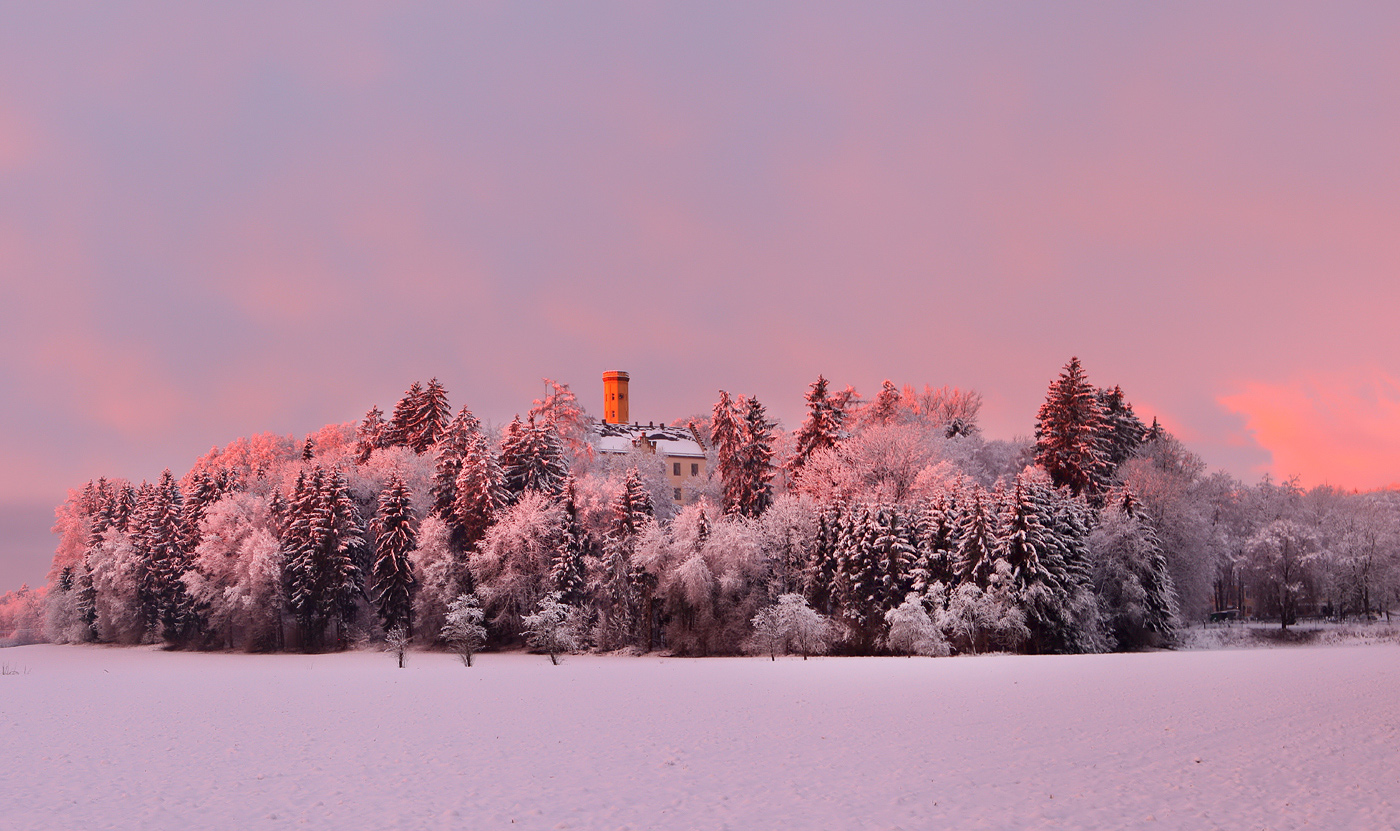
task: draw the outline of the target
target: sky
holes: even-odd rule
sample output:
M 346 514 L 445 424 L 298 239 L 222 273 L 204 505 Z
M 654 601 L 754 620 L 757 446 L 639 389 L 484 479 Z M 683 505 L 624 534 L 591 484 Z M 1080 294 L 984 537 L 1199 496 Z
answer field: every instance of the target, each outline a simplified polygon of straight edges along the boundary
M 92 477 L 156 478 L 166 466 L 178 475 L 210 447 L 262 431 L 299 435 L 393 405 L 412 381 L 441 378 L 452 401 L 497 424 L 528 408 L 546 376 L 568 383 L 598 413 L 603 370 L 630 372 L 633 417 L 646 422 L 709 411 L 720 389 L 756 396 L 790 428 L 801 421 L 805 389 L 819 375 L 871 394 L 882 381 L 976 389 L 986 398 L 981 426 L 992 439 L 1030 435 L 1045 388 L 1073 355 L 1097 385 L 1119 384 L 1144 418 L 1157 417 L 1212 466 L 1253 482 L 1263 475 L 1362 490 L 1400 482 L 1400 232 L 1400 10 L 1387 4 L 485 3 L 471 4 L 0 3 L 0 520 L 0 590 L 42 581 L 52 550 L 52 507 Z

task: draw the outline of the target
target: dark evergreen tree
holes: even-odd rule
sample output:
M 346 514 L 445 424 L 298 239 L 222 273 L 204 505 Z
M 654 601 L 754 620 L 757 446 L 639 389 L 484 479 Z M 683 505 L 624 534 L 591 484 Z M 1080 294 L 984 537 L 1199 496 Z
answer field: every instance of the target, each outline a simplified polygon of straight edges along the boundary
M 943 498 L 923 506 L 918 523 L 917 565 L 914 572 L 913 591 L 922 592 L 937 582 L 946 586 L 952 585 L 956 580 L 958 506 L 952 498 Z
M 866 505 L 849 513 L 841 535 L 837 576 L 834 582 L 833 603 L 836 613 L 846 629 L 846 639 L 851 649 L 859 654 L 870 654 L 879 640 L 883 625 L 883 598 L 885 582 L 885 571 L 877 552 L 876 541 L 879 536 L 875 511 Z
M 406 429 L 406 443 L 416 452 L 421 454 L 434 445 L 452 417 L 445 389 L 436 378 L 432 378 L 426 387 L 413 403 Z
M 356 458 L 357 464 L 364 464 L 368 462 L 374 450 L 390 446 L 390 428 L 383 418 L 383 414 L 377 405 L 372 407 L 358 427 L 356 435 Z
M 590 539 L 579 514 L 575 480 L 571 474 L 564 484 L 562 505 L 564 516 L 563 539 L 551 562 L 551 581 L 553 590 L 560 594 L 561 602 L 580 608 L 587 599 L 586 559 L 592 554 Z
M 422 400 L 425 392 L 420 382 L 414 382 L 409 389 L 396 405 L 393 413 L 383 433 L 384 446 L 410 446 L 415 420 L 422 406 Z
M 560 441 L 554 430 L 545 424 L 538 424 L 532 419 L 522 426 L 517 416 L 508 430 L 502 445 L 501 466 L 504 486 L 513 500 L 528 489 L 552 496 L 558 496 L 568 471 Z
M 767 418 L 765 410 L 756 398 L 749 398 L 746 404 L 742 429 L 743 441 L 739 450 L 739 477 L 737 512 L 745 516 L 754 517 L 760 516 L 772 502 L 772 490 L 771 481 L 775 472 L 772 462 L 773 429 L 776 425 Z
M 717 469 L 721 482 L 723 507 L 726 512 L 737 512 L 743 500 L 743 457 L 744 431 L 739 409 L 742 399 L 737 402 L 732 401 L 727 391 L 721 390 L 719 399 L 714 407 L 711 425 L 711 442 L 716 453 Z
M 1099 494 L 1106 488 L 1107 478 L 1111 471 L 1104 439 L 1104 417 L 1095 389 L 1086 379 L 1077 356 L 1066 366 L 1057 380 L 1050 385 L 1047 396 L 1038 413 L 1036 431 L 1036 462 L 1048 472 L 1057 487 L 1068 487 L 1075 494 Z
M 812 454 L 820 450 L 834 447 L 839 440 L 845 419 L 845 413 L 837 401 L 828 395 L 828 381 L 820 375 L 812 385 L 806 397 L 809 409 L 807 417 L 795 437 L 795 448 L 793 456 L 787 466 L 790 473 L 796 476 Z
M 867 411 L 865 420 L 871 425 L 883 425 L 892 424 L 898 421 L 901 398 L 900 390 L 888 379 L 884 379 L 880 391 L 870 405 Z
M 436 444 L 437 458 L 432 488 L 434 501 L 432 511 L 442 517 L 449 518 L 456 495 L 456 481 L 461 472 L 463 458 L 468 451 L 472 436 L 480 432 L 480 423 L 465 405 L 446 427 Z
M 137 595 L 142 605 L 148 631 L 157 632 L 169 643 L 179 642 L 199 627 L 197 617 L 181 577 L 189 566 L 189 554 L 184 548 L 185 534 L 181 492 L 168 468 L 157 484 L 149 491 L 143 512 L 138 547 L 143 563 Z
M 878 592 L 878 603 L 882 614 L 900 605 L 913 587 L 917 557 L 916 541 L 913 527 L 905 519 L 897 507 L 885 504 L 876 510 L 873 517 L 873 529 L 874 533 L 872 554 L 880 571 L 880 584 Z
M 394 475 L 387 484 L 379 499 L 377 514 L 372 524 L 372 530 L 375 540 L 375 559 L 372 571 L 377 610 L 386 633 L 399 626 L 411 632 L 412 592 L 415 581 L 408 555 L 417 545 L 409 490 L 401 478 Z
M 363 573 L 357 562 L 362 559 L 365 548 L 362 521 L 342 475 L 338 470 L 328 475 L 318 465 L 292 502 L 288 536 L 295 548 L 287 552 L 289 603 L 301 626 L 305 645 L 312 650 L 320 649 L 326 624 L 337 621 L 340 637 L 344 637 L 344 629 L 354 618 L 356 597 L 363 594 Z
M 959 582 L 973 582 L 980 588 L 986 589 L 995 570 L 994 554 L 995 530 L 995 507 L 986 491 L 980 485 L 974 484 L 966 495 L 959 500 L 961 508 L 956 531 L 957 543 L 955 566 Z
M 1101 390 L 1096 394 L 1103 416 L 1103 441 L 1108 468 L 1115 470 L 1126 461 L 1136 455 L 1143 442 L 1148 430 L 1134 412 L 1131 404 L 1126 401 L 1120 387 L 1115 385 L 1112 390 Z
M 474 432 L 468 440 L 466 450 L 461 460 L 461 470 L 454 485 L 455 494 L 448 522 L 452 529 L 454 545 L 462 552 L 472 551 L 484 537 L 497 512 L 507 504 L 507 495 L 504 488 L 500 468 L 483 435 Z

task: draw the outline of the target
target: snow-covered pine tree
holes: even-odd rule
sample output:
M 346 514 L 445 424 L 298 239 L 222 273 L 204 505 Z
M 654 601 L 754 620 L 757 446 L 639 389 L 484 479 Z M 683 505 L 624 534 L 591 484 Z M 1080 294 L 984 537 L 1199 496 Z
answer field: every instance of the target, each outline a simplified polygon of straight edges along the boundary
M 744 430 L 739 408 L 743 403 L 742 397 L 737 401 L 732 401 L 727 391 L 720 389 L 719 399 L 714 406 L 711 424 L 711 442 L 716 454 L 716 467 L 721 480 L 723 506 L 726 512 L 737 512 L 743 499 L 743 458 Z
M 772 461 L 773 430 L 776 425 L 768 419 L 765 410 L 756 397 L 747 400 L 742 425 L 742 442 L 739 452 L 739 480 L 737 512 L 747 517 L 759 517 L 772 503 L 772 481 L 775 471 Z
M 1075 494 L 1096 495 L 1104 490 L 1111 471 L 1104 439 L 1104 415 L 1094 387 L 1087 381 L 1078 358 L 1074 356 L 1048 390 L 1046 399 L 1038 411 L 1036 430 L 1036 462 L 1048 472 L 1057 487 L 1068 487 Z
M 327 475 L 318 465 L 303 483 L 303 493 L 293 499 L 288 536 L 295 549 L 288 552 L 289 606 L 296 615 L 302 629 L 304 646 L 313 650 L 320 649 L 326 624 L 333 620 L 339 624 L 338 635 L 343 639 L 345 626 L 353 621 L 356 597 L 363 594 L 363 573 L 357 564 L 365 547 L 362 523 L 341 471 L 337 470 Z
M 368 462 L 374 450 L 389 446 L 389 425 L 385 422 L 382 411 L 375 405 L 370 410 L 357 428 L 356 435 L 356 464 L 364 464 Z
M 879 534 L 876 510 L 869 506 L 861 506 L 850 513 L 842 535 L 838 577 L 835 581 L 833 603 L 835 612 L 846 629 L 846 639 L 857 654 L 870 654 L 880 639 L 883 622 L 883 601 L 884 573 L 875 544 Z
M 808 415 L 794 438 L 795 447 L 792 457 L 787 464 L 787 469 L 792 476 L 796 477 L 811 455 L 817 451 L 834 447 L 839 440 L 844 425 L 845 411 L 828 395 L 828 381 L 820 374 L 817 380 L 812 384 L 806 398 L 808 405 Z
M 400 626 L 411 632 L 412 592 L 415 580 L 408 555 L 416 546 L 416 533 L 414 529 L 410 493 L 402 479 L 395 474 L 389 481 L 379 498 L 378 511 L 371 527 L 375 540 L 375 559 L 372 571 L 377 610 L 386 632 Z
M 187 567 L 187 553 L 182 546 L 185 540 L 181 493 L 168 468 L 159 481 L 149 492 L 143 518 L 139 546 L 144 559 L 143 577 L 140 594 L 149 632 L 158 632 L 167 642 L 177 643 L 197 628 L 198 620 L 187 596 L 181 577 Z
M 383 432 L 382 438 L 385 446 L 409 446 L 415 418 L 421 406 L 424 390 L 421 382 L 415 381 L 396 405 L 390 419 Z
M 425 452 L 434 445 L 452 417 L 446 391 L 441 383 L 434 376 L 414 403 L 407 425 L 406 442 L 415 452 L 420 454 Z
M 839 566 L 839 533 L 841 513 L 837 507 L 829 506 L 819 511 L 816 537 L 812 552 L 803 576 L 803 593 L 820 613 L 827 614 L 832 613 L 832 598 L 833 582 Z
M 958 582 L 971 582 L 982 588 L 986 588 L 994 571 L 995 509 L 990 496 L 979 484 L 974 483 L 966 492 L 960 510 L 956 532 L 957 545 L 954 561 Z
M 873 527 L 874 535 L 872 552 L 880 572 L 879 603 L 882 613 L 900 604 L 912 589 L 913 575 L 917 557 L 917 552 L 913 530 L 898 508 L 892 505 L 882 505 L 875 511 Z
M 901 402 L 901 396 L 900 391 L 890 379 L 885 379 L 882 384 L 881 389 L 866 410 L 864 421 L 871 426 L 876 426 L 894 424 L 898 420 Z
M 507 504 L 508 498 L 503 485 L 501 470 L 483 435 L 478 432 L 471 434 L 461 461 L 461 469 L 454 486 L 455 493 L 450 514 L 447 518 L 454 544 L 461 552 L 473 551 L 484 537 L 497 512 Z
M 636 467 L 631 467 L 624 478 L 623 485 L 613 505 L 613 520 L 611 535 L 615 537 L 635 537 L 646 523 L 654 519 L 655 513 L 649 493 L 644 484 Z
M 923 592 L 935 583 L 950 584 L 954 582 L 957 545 L 956 529 L 959 512 L 957 503 L 954 495 L 945 495 L 921 506 L 918 519 L 917 550 L 917 562 L 914 571 L 913 591 Z
M 472 436 L 480 433 L 480 423 L 467 407 L 463 406 L 441 434 L 436 444 L 436 461 L 432 487 L 433 503 L 432 511 L 442 517 L 450 517 L 456 494 L 456 481 L 461 472 L 463 457 L 467 454 Z
M 564 515 L 562 541 L 551 563 L 551 581 L 553 589 L 559 593 L 562 602 L 572 606 L 581 607 L 587 599 L 587 587 L 586 560 L 592 550 L 588 532 L 581 519 L 577 502 L 577 490 L 575 478 L 570 474 L 564 485 L 562 506 Z
M 568 471 L 558 436 L 548 425 L 536 423 L 533 418 L 521 425 L 517 416 L 508 429 L 502 445 L 501 466 L 504 485 L 512 500 L 530 489 L 552 497 L 558 496 Z
M 1093 560 L 1093 582 L 1111 636 L 1117 649 L 1126 650 L 1171 644 L 1176 632 L 1176 608 L 1175 593 L 1160 544 L 1151 525 L 1135 512 L 1131 492 L 1125 491 L 1119 504 L 1101 513 L 1101 522 L 1089 538 Z
M 1100 390 L 1097 394 L 1097 399 L 1103 414 L 1103 424 L 1102 428 L 1106 459 L 1109 469 L 1113 471 L 1136 454 L 1143 441 L 1148 429 L 1134 412 L 1131 403 L 1127 402 L 1120 387 L 1115 385 L 1112 390 Z

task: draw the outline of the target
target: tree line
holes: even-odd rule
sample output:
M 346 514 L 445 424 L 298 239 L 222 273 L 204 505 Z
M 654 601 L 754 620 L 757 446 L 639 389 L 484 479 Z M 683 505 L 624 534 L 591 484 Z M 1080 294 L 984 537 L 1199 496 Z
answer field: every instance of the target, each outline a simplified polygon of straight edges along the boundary
M 474 649 L 520 645 L 712 655 L 744 651 L 817 653 L 1090 652 L 1173 645 L 1181 626 L 1226 608 L 1288 625 L 1302 616 L 1363 617 L 1385 614 L 1400 595 L 1400 502 L 1392 492 L 1350 493 L 1265 480 L 1250 487 L 1206 467 L 1155 421 L 1144 425 L 1119 387 L 1095 388 L 1076 358 L 1049 385 L 1031 440 L 986 440 L 977 425 L 980 397 L 966 390 L 883 386 L 870 400 L 818 378 L 806 393 L 807 415 L 797 430 L 783 432 L 756 398 L 721 393 L 711 413 L 683 418 L 706 447 L 709 463 L 676 507 L 661 459 L 640 448 L 628 454 L 598 453 L 590 420 L 566 385 L 549 382 L 549 393 L 499 431 L 487 428 L 465 406 L 454 413 L 438 380 L 413 384 L 387 418 L 376 406 L 360 422 L 327 426 L 300 441 L 263 433 L 210 451 L 178 480 L 167 470 L 152 484 L 100 479 L 73 493 L 57 512 L 58 545 L 48 587 L 9 593 L 0 602 L 0 637 L 262 650 L 344 648 L 377 640 Z

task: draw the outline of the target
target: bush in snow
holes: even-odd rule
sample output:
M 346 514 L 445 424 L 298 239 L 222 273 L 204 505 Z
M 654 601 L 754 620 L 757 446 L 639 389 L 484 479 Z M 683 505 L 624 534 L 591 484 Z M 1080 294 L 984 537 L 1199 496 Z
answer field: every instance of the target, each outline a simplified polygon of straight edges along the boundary
M 789 593 L 780 596 L 777 603 L 762 610 L 752 618 L 754 632 L 745 645 L 752 654 L 769 654 L 774 661 L 779 653 L 798 652 L 805 659 L 811 654 L 821 654 L 827 651 L 833 638 L 832 628 L 827 620 L 810 607 L 801 595 Z
M 399 668 L 403 668 L 405 663 L 405 657 L 410 640 L 410 635 L 405 624 L 397 624 L 386 633 L 385 649 L 396 656 Z
M 449 607 L 445 624 L 441 631 L 441 636 L 462 658 L 467 667 L 471 667 L 474 653 L 485 643 L 486 630 L 483 625 L 484 613 L 475 594 L 467 593 L 459 596 Z
M 558 591 L 547 595 L 540 600 L 537 611 L 522 618 L 523 628 L 531 647 L 547 652 L 553 664 L 558 665 L 558 653 L 580 649 L 580 641 L 577 630 L 575 610 L 560 601 Z
M 891 652 L 904 655 L 945 656 L 949 654 L 949 647 L 940 630 L 924 608 L 923 600 L 917 593 L 909 593 L 901 605 L 884 613 L 890 630 L 885 643 Z

